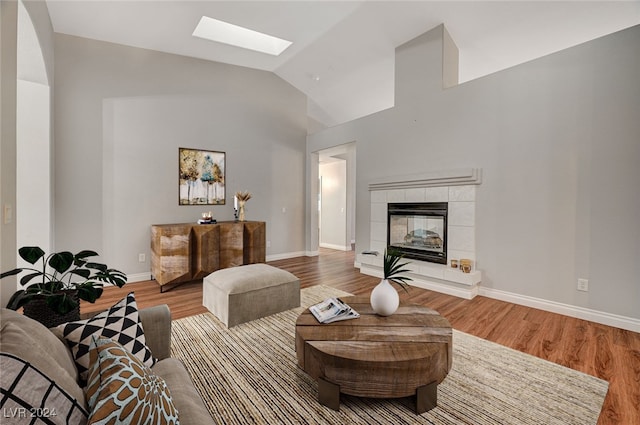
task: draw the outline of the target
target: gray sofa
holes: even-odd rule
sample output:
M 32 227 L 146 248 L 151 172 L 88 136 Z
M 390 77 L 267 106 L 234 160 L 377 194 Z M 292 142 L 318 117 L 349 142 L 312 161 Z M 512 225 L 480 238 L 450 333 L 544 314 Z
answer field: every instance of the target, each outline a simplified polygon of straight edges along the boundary
M 78 383 L 78 374 L 70 351 L 54 332 L 36 321 L 14 311 L 2 308 L 0 312 L 0 350 L 18 357 L 34 366 L 53 380 L 69 394 L 74 396 L 80 404 L 87 408 L 84 392 Z M 171 316 L 168 306 L 163 305 L 139 310 L 139 316 L 143 326 L 147 345 L 158 360 L 151 370 L 164 379 L 168 386 L 173 402 L 179 413 L 179 424 L 184 425 L 203 425 L 215 423 L 194 386 L 188 373 L 181 361 L 170 357 L 171 333 Z M 51 409 L 56 406 L 46 406 Z

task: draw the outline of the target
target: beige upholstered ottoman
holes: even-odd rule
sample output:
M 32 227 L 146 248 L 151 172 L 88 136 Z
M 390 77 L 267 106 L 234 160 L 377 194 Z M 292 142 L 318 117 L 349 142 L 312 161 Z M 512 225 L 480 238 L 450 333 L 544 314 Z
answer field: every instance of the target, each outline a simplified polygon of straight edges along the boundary
M 300 281 L 296 276 L 284 270 L 265 264 L 252 264 L 217 270 L 203 279 L 203 305 L 229 327 L 300 306 Z

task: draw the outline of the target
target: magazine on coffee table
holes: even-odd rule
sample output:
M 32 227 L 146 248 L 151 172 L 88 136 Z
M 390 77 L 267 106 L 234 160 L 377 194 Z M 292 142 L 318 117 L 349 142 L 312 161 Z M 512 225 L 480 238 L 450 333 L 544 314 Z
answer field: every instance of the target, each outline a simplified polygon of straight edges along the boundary
M 325 324 L 343 320 L 351 319 L 360 317 L 360 315 L 347 304 L 338 298 L 329 298 L 308 308 L 310 311 L 319 322 Z

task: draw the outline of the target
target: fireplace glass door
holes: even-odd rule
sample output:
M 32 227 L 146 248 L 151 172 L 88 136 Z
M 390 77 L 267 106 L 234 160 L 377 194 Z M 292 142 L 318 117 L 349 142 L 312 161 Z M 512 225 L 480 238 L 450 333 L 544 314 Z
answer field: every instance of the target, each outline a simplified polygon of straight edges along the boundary
M 421 203 L 417 204 L 405 203 L 388 204 L 388 246 L 401 252 L 405 257 L 438 263 L 446 264 L 446 240 L 447 218 L 447 203 Z

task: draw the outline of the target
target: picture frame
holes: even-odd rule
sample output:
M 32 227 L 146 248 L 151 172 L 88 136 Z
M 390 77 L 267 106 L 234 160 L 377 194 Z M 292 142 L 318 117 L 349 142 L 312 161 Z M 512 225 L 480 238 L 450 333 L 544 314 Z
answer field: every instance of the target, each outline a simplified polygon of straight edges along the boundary
M 188 205 L 192 206 L 203 205 L 226 205 L 226 198 L 225 182 L 226 178 L 226 152 L 180 147 L 178 158 L 178 197 L 179 205 Z

